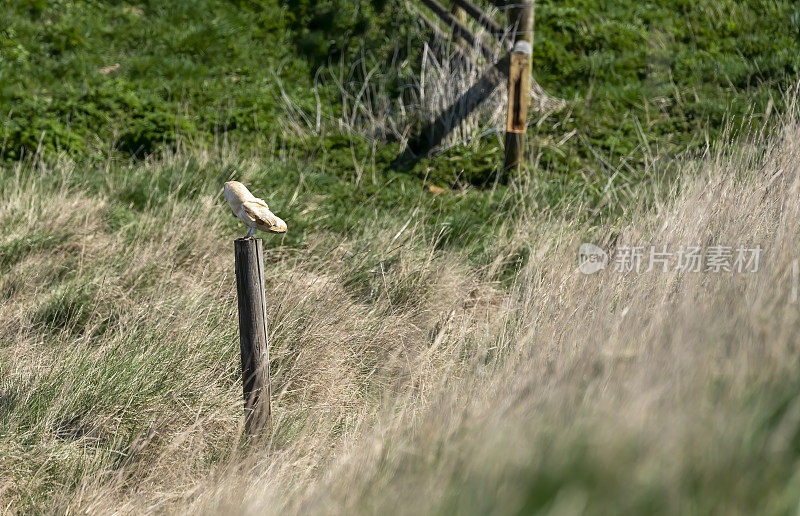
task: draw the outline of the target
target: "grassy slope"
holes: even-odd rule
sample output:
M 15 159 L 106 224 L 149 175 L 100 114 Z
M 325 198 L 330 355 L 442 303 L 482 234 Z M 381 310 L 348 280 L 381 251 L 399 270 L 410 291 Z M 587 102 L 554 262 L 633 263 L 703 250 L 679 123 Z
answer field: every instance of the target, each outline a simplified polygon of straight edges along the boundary
M 470 267 L 462 254 L 438 249 L 437 232 L 422 221 L 438 217 L 436 204 L 420 203 L 419 217 L 399 233 L 401 220 L 368 222 L 344 237 L 317 229 L 299 250 L 269 239 L 266 258 L 275 418 L 270 441 L 255 447 L 237 446 L 241 408 L 230 241 L 241 229 L 224 211 L 217 187 L 195 181 L 195 169 L 237 167 L 246 178 L 269 175 L 259 162 L 198 154 L 110 169 L 101 187 L 85 182 L 94 176 L 69 163 L 5 171 L 0 222 L 4 274 L 0 280 L 0 394 L 0 469 L 3 479 L 0 502 L 19 511 L 122 512 L 384 512 L 414 501 L 414 511 L 591 513 L 648 512 L 788 513 L 798 504 L 798 304 L 790 302 L 790 265 L 800 252 L 797 243 L 800 136 L 794 111 L 786 128 L 771 140 L 736 145 L 741 153 L 707 159 L 701 174 L 687 173 L 676 196 L 662 199 L 659 209 L 634 210 L 622 223 L 597 228 L 596 241 L 604 245 L 761 245 L 764 251 L 757 274 L 656 272 L 624 275 L 611 270 L 589 277 L 576 272 L 575 253 L 586 227 L 574 221 L 551 221 L 528 207 L 486 246 L 497 263 L 510 261 L 520 245 L 538 258 L 525 262 L 507 289 L 496 281 L 496 270 Z M 136 210 L 123 208 L 118 199 L 135 198 L 144 190 L 151 193 Z
M 787 340 L 797 322 L 770 297 L 761 298 L 786 268 L 785 253 L 767 278 L 744 292 L 764 309 L 750 313 L 744 304 L 715 335 L 701 332 L 704 321 L 728 312 L 732 303 L 721 285 L 701 286 L 722 304 L 705 308 L 689 303 L 701 285 L 683 285 L 687 314 L 701 312 L 687 354 L 707 349 L 724 355 L 736 337 L 740 352 L 728 363 L 711 357 L 699 367 L 661 368 L 650 362 L 658 341 L 638 355 L 612 343 L 601 357 L 582 347 L 582 328 L 569 315 L 586 300 L 580 283 L 560 306 L 549 296 L 572 280 L 574 245 L 588 229 L 550 214 L 562 208 L 606 206 L 592 216 L 630 209 L 611 195 L 653 180 L 656 170 L 643 167 L 642 140 L 656 151 L 673 152 L 712 134 L 728 104 L 739 114 L 751 103 L 758 108 L 794 77 L 798 41 L 796 8 L 788 2 L 638 2 L 633 17 L 626 2 L 538 3 L 537 78 L 551 93 L 567 98 L 570 106 L 541 125 L 533 150 L 550 169 L 530 184 L 456 191 L 434 198 L 420 188 L 422 175 L 447 184 L 463 169 L 480 178 L 500 159 L 494 135 L 423 162 L 404 174 L 388 169 L 397 145 L 380 145 L 375 156 L 375 181 L 354 182 L 353 162 L 370 164 L 372 146 L 365 140 L 346 141 L 330 127 L 322 141 L 287 126 L 277 76 L 296 105 L 313 113 L 312 74 L 324 51 L 358 47 L 346 30 L 360 31 L 358 16 L 291 19 L 277 3 L 197 1 L 164 10 L 158 2 L 12 2 L 0 39 L 0 92 L 5 164 L 2 170 L 0 220 L 0 416 L 0 502 L 25 510 L 72 506 L 102 511 L 112 505 L 133 511 L 192 504 L 213 468 L 237 462 L 229 437 L 238 433 L 239 399 L 229 244 L 239 228 L 220 207 L 219 184 L 229 177 L 245 178 L 291 225 L 285 241 L 270 243 L 269 264 L 276 399 L 276 438 L 267 461 L 256 453 L 253 474 L 286 479 L 284 486 L 311 486 L 306 494 L 277 498 L 296 507 L 328 500 L 370 508 L 404 497 L 405 490 L 386 491 L 384 481 L 418 488 L 413 477 L 429 466 L 401 453 L 410 446 L 441 458 L 430 486 L 448 487 L 442 478 L 455 479 L 451 491 L 431 493 L 431 503 L 473 509 L 486 500 L 513 508 L 557 508 L 567 492 L 612 509 L 626 491 L 639 455 L 650 457 L 652 469 L 635 473 L 642 495 L 631 502 L 636 509 L 673 508 L 674 497 L 699 510 L 727 501 L 741 510 L 758 507 L 761 493 L 778 493 L 777 510 L 791 503 L 794 426 L 794 356 Z M 536 442 L 515 480 L 499 475 L 487 483 L 481 461 L 463 473 L 450 435 L 479 435 L 457 421 L 462 399 L 486 388 L 480 363 L 518 379 L 511 390 L 542 413 L 506 413 L 521 442 Z M 659 385 L 673 414 L 722 406 L 710 416 L 725 427 L 676 427 L 675 448 L 660 447 L 643 437 L 653 430 L 644 422 L 613 442 L 611 429 L 577 409 L 585 398 L 623 419 L 631 418 L 622 392 L 620 406 L 601 396 L 609 384 L 625 385 L 630 360 L 644 380 L 633 388 L 646 392 L 652 369 L 671 371 Z M 608 279 L 596 288 L 608 307 L 634 301 L 642 306 L 638 321 L 675 307 L 649 304 L 646 289 L 630 299 L 623 293 L 630 285 Z M 758 207 L 733 209 L 730 217 L 708 222 L 712 230 L 730 223 L 734 233 L 706 234 L 690 223 L 693 233 L 669 233 L 663 238 L 763 237 L 742 225 Z M 610 342 L 645 341 L 677 321 L 612 333 L 618 321 L 613 314 L 597 323 Z M 192 148 L 149 161 L 105 160 L 110 143 L 130 152 L 173 146 L 179 140 Z M 56 148 L 68 150 L 78 163 L 15 164 L 21 148 L 36 149 L 41 137 L 46 159 Z M 559 438 L 523 432 L 545 421 L 572 421 L 577 413 L 589 421 Z M 698 408 L 680 403 L 688 393 L 669 389 L 687 374 L 707 397 Z M 531 338 L 523 321 L 549 314 L 563 326 L 547 326 L 546 343 Z M 495 399 L 474 406 L 474 420 L 486 420 L 509 387 L 501 383 L 487 386 Z M 562 341 L 565 345 L 532 361 L 494 362 L 500 350 L 512 357 Z M 554 356 L 564 358 L 536 389 L 553 397 L 530 399 L 523 378 L 539 378 Z M 749 376 L 736 376 L 767 339 L 774 353 Z M 720 187 L 727 199 L 758 198 L 765 184 L 748 190 Z M 364 457 L 351 444 L 375 438 L 377 455 Z M 494 482 L 513 494 L 501 500 L 477 488 Z M 760 214 L 783 231 L 797 215 L 790 206 L 783 219 Z M 728 493 L 726 472 L 741 479 L 746 490 Z M 202 504 L 229 503 L 224 485 Z M 368 24 L 371 48 L 381 48 L 382 34 Z M 246 499 L 255 505 L 271 501 L 260 488 Z M 386 442 L 368 432 L 372 428 L 397 430 Z M 633 234 L 651 229 L 656 214 L 648 213 Z M 657 476 L 666 462 L 674 473 L 666 485 Z M 570 460 L 538 453 L 554 445 Z M 212 143 L 225 133 L 238 151 Z M 288 59 L 295 43 L 309 61 Z M 755 467 L 767 448 L 772 460 L 763 470 Z M 437 427 L 442 410 L 444 406 L 454 421 Z M 515 463 L 499 443 L 500 464 Z M 597 449 L 615 453 L 581 454 L 589 442 Z M 103 76 L 99 68 L 120 62 L 120 68 Z M 617 235 L 623 226 L 589 230 Z M 387 398 L 400 419 L 384 414 Z M 419 442 L 421 420 L 431 441 Z M 632 165 L 613 172 L 623 155 Z M 783 320 L 773 333 L 763 321 Z M 559 254 L 541 262 L 557 242 Z M 624 454 L 628 442 L 636 442 L 635 454 Z M 563 399 L 577 400 L 561 413 Z
M 233 4 L 229 2 L 197 0 L 166 8 L 159 2 L 137 4 L 86 2 L 42 3 L 14 2 L 5 23 L 0 76 L 4 156 L 11 161 L 26 152 L 29 157 L 40 145 L 45 156 L 60 150 L 85 163 L 91 186 L 102 182 L 102 169 L 111 146 L 135 154 L 181 143 L 193 147 L 225 148 L 226 137 L 244 154 L 269 155 L 265 168 L 277 171 L 253 177 L 255 188 L 286 188 L 300 196 L 298 205 L 279 207 L 294 221 L 289 243 L 302 243 L 307 226 L 346 233 L 380 213 L 383 219 L 399 216 L 413 208 L 420 192 L 420 180 L 384 169 L 396 156 L 396 147 L 383 148 L 376 154 L 378 181 L 365 181 L 360 189 L 352 186 L 354 160 L 369 165 L 372 146 L 357 138 L 353 141 L 335 135 L 321 141 L 305 132 L 297 133 L 283 117 L 282 87 L 297 107 L 313 112 L 312 67 L 330 50 L 330 44 L 319 46 L 320 33 L 342 33 L 345 44 L 352 16 L 329 28 L 323 21 L 295 22 L 277 2 Z M 462 247 L 485 233 L 481 225 L 498 209 L 500 193 L 441 198 L 442 212 Z M 126 208 L 141 209 L 149 195 L 163 195 L 166 184 L 147 184 L 120 200 Z M 238 173 L 235 165 L 223 170 L 196 170 L 190 184 L 218 183 Z M 279 164 L 278 156 L 288 151 L 292 161 L 288 166 Z M 295 58 L 294 42 L 309 60 Z M 101 69 L 118 63 L 121 67 L 104 75 Z M 370 29 L 356 24 L 350 32 Z M 339 16 L 349 16 L 350 10 L 342 8 Z
M 263 157 L 290 146 L 299 166 L 325 174 L 327 186 L 352 179 L 353 161 L 372 163 L 381 185 L 394 175 L 391 164 L 399 148 L 381 141 L 376 155 L 371 144 L 350 134 L 344 142 L 333 126 L 313 135 L 286 122 L 282 87 L 295 108 L 315 117 L 314 72 L 318 66 L 349 59 L 362 47 L 369 49 L 368 61 L 382 64 L 399 43 L 399 61 L 407 57 L 412 65 L 401 71 L 386 70 L 387 91 L 397 96 L 418 65 L 419 39 L 402 6 L 390 1 L 350 2 L 331 0 L 322 3 L 265 1 L 193 0 L 165 8 L 160 2 L 31 2 L 11 1 L 0 34 L 0 134 L 5 159 L 14 160 L 25 150 L 29 155 L 42 143 L 44 151 L 65 150 L 78 159 L 105 156 L 112 146 L 126 153 L 151 152 L 182 140 L 192 146 L 207 146 L 224 139 Z M 569 106 L 532 129 L 531 160 L 545 170 L 547 183 L 538 202 L 542 207 L 579 205 L 600 209 L 593 214 L 619 214 L 628 191 L 653 181 L 647 159 L 704 146 L 708 137 L 713 141 L 727 112 L 737 118 L 751 108 L 763 113 L 772 98 L 780 108 L 781 91 L 794 81 L 800 49 L 800 11 L 791 1 L 753 1 L 647 2 L 570 0 L 538 3 L 534 55 L 536 79 L 552 94 L 567 100 Z M 444 185 L 467 180 L 480 184 L 492 177 L 502 149 L 492 133 L 467 146 L 458 146 L 435 158 L 424 160 L 406 173 Z M 404 198 L 401 188 L 379 189 L 388 205 Z M 323 97 L 335 99 L 335 86 L 322 84 Z M 340 108 L 323 104 L 323 122 Z M 484 203 L 482 192 L 474 192 L 476 206 Z M 102 68 L 118 64 L 119 68 L 104 74 Z M 467 235 L 483 233 L 473 226 Z M 329 205 L 339 210 L 336 198 Z
M 749 119 L 751 111 L 758 119 L 773 101 L 779 107 L 783 98 L 775 93 L 793 85 L 800 68 L 796 57 L 800 48 L 800 8 L 793 2 L 714 0 L 629 2 L 624 0 L 572 1 L 545 0 L 537 3 L 534 54 L 534 75 L 541 84 L 552 93 L 570 101 L 567 109 L 548 118 L 542 125 L 533 152 L 541 151 L 540 164 L 551 172 L 547 178 L 554 183 L 555 200 L 564 193 L 581 192 L 590 205 L 615 201 L 607 196 L 609 184 L 622 190 L 653 179 L 645 167 L 648 159 L 663 154 L 670 156 L 685 149 L 701 149 L 718 135 L 726 116 Z M 556 144 L 572 133 L 567 144 Z
M 2 97 L 4 109 L 3 136 L 6 157 L 13 159 L 23 150 L 34 151 L 41 138 L 45 151 L 62 148 L 75 156 L 90 156 L 92 152 L 107 151 L 112 145 L 127 153 L 152 152 L 164 144 L 174 144 L 179 133 L 186 138 L 206 140 L 225 127 L 247 135 L 265 131 L 277 120 L 276 104 L 270 90 L 278 67 L 290 83 L 307 88 L 305 63 L 291 61 L 284 14 L 276 2 L 266 2 L 259 8 L 208 0 L 172 4 L 80 1 L 50 2 L 13 2 L 7 8 L 2 35 Z M 120 66 L 104 73 L 104 67 Z
M 199 154 L 106 169 L 98 183 L 99 171 L 65 163 L 6 170 L 0 191 L 8 202 L 0 211 L 4 276 L 0 282 L 0 362 L 3 423 L 0 429 L 0 469 L 5 480 L 0 501 L 26 511 L 68 502 L 83 487 L 121 502 L 127 486 L 139 491 L 145 478 L 175 493 L 177 502 L 186 503 L 185 490 L 207 472 L 234 459 L 231 436 L 239 434 L 240 393 L 232 297 L 230 241 L 241 229 L 222 207 L 217 181 L 199 180 L 201 170 L 235 171 L 278 198 L 291 199 L 295 183 L 265 183 L 265 178 L 288 175 L 291 160 L 267 167 L 255 160 Z M 312 224 L 330 213 L 317 196 L 287 206 L 293 220 L 305 220 L 312 228 L 287 237 L 286 247 L 279 238 L 267 239 L 273 381 L 275 393 L 275 450 L 298 439 L 342 435 L 352 427 L 355 414 L 379 410 L 385 387 L 399 383 L 410 387 L 406 362 L 424 351 L 455 291 L 459 298 L 472 295 L 472 282 L 458 256 L 436 252 L 442 237 L 439 203 L 422 197 L 418 213 L 400 235 L 397 230 L 409 219 L 361 217 L 344 238 Z M 435 353 L 425 360 L 439 362 Z

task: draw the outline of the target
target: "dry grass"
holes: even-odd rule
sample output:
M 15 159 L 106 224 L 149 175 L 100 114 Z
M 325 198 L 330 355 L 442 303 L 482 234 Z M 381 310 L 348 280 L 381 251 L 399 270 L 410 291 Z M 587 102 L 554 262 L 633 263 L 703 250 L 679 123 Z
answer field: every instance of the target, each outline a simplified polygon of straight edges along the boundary
M 3 184 L 0 337 L 0 507 L 10 511 L 116 513 L 495 512 L 599 513 L 622 512 L 790 512 L 798 506 L 800 422 L 797 343 L 800 305 L 790 299 L 792 261 L 800 257 L 800 124 L 793 108 L 772 137 L 757 136 L 687 167 L 684 182 L 650 208 L 631 211 L 621 225 L 591 229 L 530 214 L 497 230 L 497 263 L 511 259 L 506 250 L 525 245 L 531 253 L 511 285 L 497 283 L 492 266 L 477 270 L 456 253 L 437 250 L 437 240 L 418 226 L 384 228 L 374 225 L 341 242 L 319 233 L 300 251 L 270 243 L 266 259 L 274 395 L 272 432 L 258 443 L 241 442 L 241 407 L 230 240 L 235 229 L 226 221 L 218 191 L 210 188 L 188 199 L 171 193 L 146 205 L 134 218 L 120 217 L 108 196 L 90 195 L 72 183 L 72 164 L 62 163 L 31 171 L 7 171 Z M 577 272 L 576 250 L 587 234 L 608 250 L 625 245 L 761 245 L 757 274 L 657 272 L 624 275 L 610 269 L 589 277 Z M 146 174 L 180 166 L 180 156 L 143 165 Z M 109 190 L 126 188 L 122 177 Z

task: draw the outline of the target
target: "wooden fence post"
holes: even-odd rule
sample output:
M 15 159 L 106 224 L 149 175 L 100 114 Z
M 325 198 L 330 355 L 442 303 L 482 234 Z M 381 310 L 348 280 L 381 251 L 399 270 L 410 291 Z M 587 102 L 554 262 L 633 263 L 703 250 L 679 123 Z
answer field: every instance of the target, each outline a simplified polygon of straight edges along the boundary
M 242 369 L 245 423 L 246 432 L 250 435 L 256 435 L 269 419 L 270 413 L 270 394 L 269 361 L 266 321 L 266 311 L 262 240 L 253 238 L 240 238 L 235 240 L 235 268 L 239 317 L 240 344 Z
M 508 80 L 508 101 L 507 122 L 505 140 L 505 157 L 504 170 L 519 169 L 524 161 L 524 153 L 526 141 L 527 111 L 529 105 L 533 22 L 533 2 L 529 0 L 519 2 L 518 6 L 509 11 L 509 21 L 515 32 L 514 45 L 510 57 Z

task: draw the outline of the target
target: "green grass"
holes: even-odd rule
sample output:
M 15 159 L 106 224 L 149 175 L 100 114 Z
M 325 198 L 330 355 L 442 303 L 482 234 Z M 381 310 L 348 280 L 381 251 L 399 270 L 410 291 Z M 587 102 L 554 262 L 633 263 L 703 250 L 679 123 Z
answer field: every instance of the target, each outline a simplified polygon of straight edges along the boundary
M 76 156 L 85 156 L 114 147 L 128 154 L 152 153 L 163 145 L 174 145 L 178 136 L 206 142 L 230 129 L 242 135 L 263 132 L 276 121 L 279 107 L 274 101 L 274 74 L 280 73 L 293 88 L 308 88 L 306 64 L 292 58 L 283 9 L 276 2 L 242 3 L 198 0 L 171 4 L 85 1 L 43 2 L 15 1 L 6 8 L 0 42 L 1 95 L 4 112 L 2 131 L 6 157 L 13 158 L 36 149 L 41 139 L 45 152 L 61 148 Z M 103 75 L 102 68 L 119 64 L 118 68 Z
M 594 173 L 613 171 L 592 157 L 590 147 L 613 165 L 629 155 L 635 170 L 646 152 L 672 154 L 687 148 L 700 148 L 718 135 L 726 116 L 736 119 L 753 112 L 763 114 L 769 101 L 782 105 L 781 92 L 795 83 L 800 66 L 796 57 L 800 47 L 800 8 L 793 1 L 702 1 L 630 2 L 623 0 L 584 1 L 576 0 L 566 2 L 545 0 L 537 3 L 534 49 L 534 76 L 550 92 L 571 101 L 569 116 L 555 116 L 543 124 L 544 134 L 555 140 L 574 129 L 579 133 L 562 149 L 547 149 L 541 161 L 560 172 L 574 173 L 581 168 Z
M 0 32 L 0 102 L 3 118 L 0 134 L 4 157 L 13 160 L 42 146 L 44 151 L 64 150 L 77 157 L 89 157 L 113 149 L 139 156 L 176 144 L 178 138 L 206 145 L 224 137 L 251 143 L 275 138 L 274 129 L 281 119 L 280 87 L 285 87 L 292 98 L 305 105 L 312 99 L 311 86 L 316 65 L 323 56 L 338 54 L 332 46 L 338 38 L 345 50 L 350 37 L 376 30 L 370 19 L 373 12 L 340 1 L 327 7 L 337 12 L 337 17 L 324 17 L 326 24 L 314 21 L 326 5 L 300 7 L 275 0 L 260 2 L 212 0 L 193 0 L 166 5 L 161 2 L 101 2 L 89 0 L 46 2 L 15 0 L 6 5 Z M 326 43 L 313 44 L 326 28 L 336 36 L 325 35 Z
M 418 182 L 424 178 L 439 185 L 470 184 L 483 188 L 494 183 L 502 153 L 499 136 L 492 133 L 401 170 L 392 166 L 400 148 L 391 142 L 379 142 L 377 154 L 371 141 L 350 134 L 345 137 L 325 123 L 341 108 L 323 101 L 322 131 L 315 136 L 287 129 L 285 98 L 311 119 L 315 117 L 314 75 L 320 65 L 334 72 L 363 52 L 368 64 L 380 67 L 387 94 L 398 96 L 418 69 L 422 37 L 400 3 L 391 1 L 309 2 L 193 0 L 165 7 L 161 2 L 101 2 L 85 0 L 46 2 L 15 0 L 8 5 L 0 30 L 0 137 L 3 159 L 12 161 L 40 150 L 46 154 L 63 151 L 80 160 L 103 159 L 110 152 L 139 156 L 182 145 L 212 147 L 232 141 L 245 151 L 275 156 L 289 147 L 304 167 L 324 169 L 330 181 L 351 185 L 354 161 L 372 163 L 380 185 L 388 180 Z M 619 214 L 626 202 L 608 192 L 632 190 L 655 181 L 646 166 L 655 158 L 702 148 L 717 137 L 727 115 L 735 123 L 750 111 L 763 112 L 770 103 L 780 110 L 783 91 L 796 81 L 800 48 L 800 9 L 789 0 L 770 1 L 630 2 L 626 0 L 544 2 L 537 2 L 534 60 L 534 77 L 553 95 L 567 100 L 567 107 L 530 129 L 530 159 L 547 188 L 539 201 L 545 206 L 569 205 L 591 208 L 576 215 L 593 217 Z M 342 205 L 331 203 L 333 219 L 362 198 L 380 197 L 376 204 L 395 204 L 395 190 L 366 188 Z M 323 99 L 336 99 L 334 84 L 316 81 Z M 472 206 L 492 203 L 491 194 L 473 193 Z M 388 66 L 395 52 L 395 63 L 408 60 L 402 71 Z

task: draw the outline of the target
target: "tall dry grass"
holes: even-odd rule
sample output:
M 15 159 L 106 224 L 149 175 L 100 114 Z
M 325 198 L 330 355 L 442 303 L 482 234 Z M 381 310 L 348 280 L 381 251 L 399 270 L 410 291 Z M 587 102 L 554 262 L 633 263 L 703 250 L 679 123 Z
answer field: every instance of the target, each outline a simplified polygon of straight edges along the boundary
M 797 509 L 800 420 L 797 343 L 800 307 L 791 297 L 791 263 L 800 256 L 800 122 L 794 106 L 780 124 L 720 148 L 698 163 L 687 163 L 680 183 L 610 227 L 588 228 L 528 210 L 522 218 L 500 223 L 492 244 L 498 264 L 513 259 L 509 250 L 525 246 L 530 254 L 511 284 L 499 282 L 495 267 L 475 268 L 461 254 L 437 248 L 437 237 L 416 223 L 386 228 L 374 223 L 346 239 L 317 234 L 300 251 L 271 243 L 266 257 L 274 415 L 271 432 L 255 444 L 241 440 L 241 408 L 230 239 L 234 234 L 215 186 L 183 198 L 181 184 L 173 184 L 134 215 L 119 211 L 109 194 L 86 193 L 70 163 L 9 171 L 4 178 L 0 225 L 3 230 L 0 323 L 0 506 L 9 511 L 116 513 L 296 513 L 543 512 L 557 514 L 637 512 L 785 513 Z M 588 237 L 612 253 L 622 246 L 759 245 L 763 249 L 757 273 L 686 273 L 674 270 L 621 274 L 612 268 L 588 277 L 577 271 L 577 246 Z M 156 182 L 164 170 L 180 168 L 185 157 L 175 156 L 141 166 Z M 127 189 L 126 175 L 116 175 L 101 193 Z M 238 168 L 244 180 L 259 172 L 255 163 Z
M 513 237 L 530 244 L 531 255 L 511 289 L 501 290 L 479 281 L 474 295 L 447 287 L 452 317 L 426 339 L 421 350 L 411 355 L 411 369 L 424 373 L 413 384 L 422 388 L 385 389 L 382 402 L 336 439 L 323 441 L 333 447 L 321 456 L 311 455 L 322 443 L 299 441 L 280 451 L 253 457 L 246 470 L 215 477 L 190 507 L 208 512 L 369 512 L 549 513 L 558 514 L 640 512 L 795 513 L 800 493 L 800 404 L 798 400 L 798 337 L 800 330 L 800 304 L 793 297 L 792 265 L 800 256 L 800 125 L 795 104 L 779 125 L 752 129 L 748 138 L 727 141 L 699 163 L 687 163 L 680 185 L 660 195 L 655 206 L 631 214 L 625 223 L 595 231 L 593 240 L 612 252 L 626 245 L 693 246 L 729 245 L 763 249 L 757 273 L 657 271 L 623 274 L 610 269 L 587 277 L 576 268 L 576 252 L 587 231 L 564 222 L 554 224 L 531 217 L 516 222 Z

